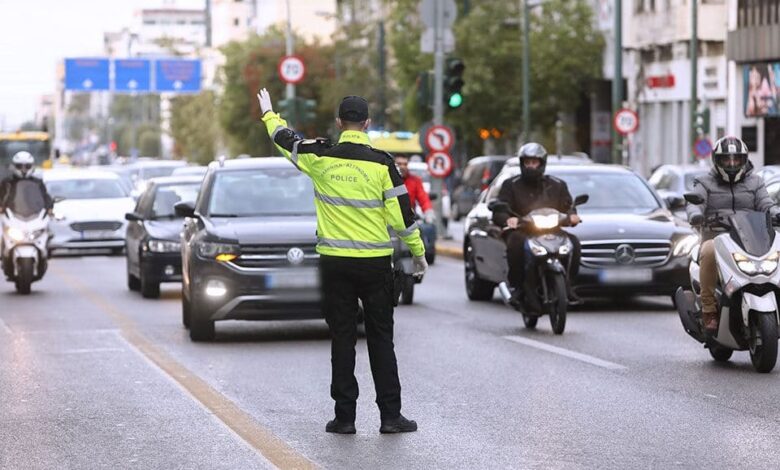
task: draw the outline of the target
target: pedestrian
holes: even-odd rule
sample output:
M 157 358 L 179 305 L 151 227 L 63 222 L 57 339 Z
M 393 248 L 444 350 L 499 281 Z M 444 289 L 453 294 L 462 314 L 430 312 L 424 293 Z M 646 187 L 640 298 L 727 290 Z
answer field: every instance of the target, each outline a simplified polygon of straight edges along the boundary
M 313 180 L 317 218 L 317 251 L 320 255 L 321 285 L 325 315 L 332 336 L 331 355 L 332 372 L 331 395 L 335 402 L 335 418 L 326 424 L 327 433 L 355 434 L 356 403 L 359 390 L 354 374 L 357 331 L 358 300 L 362 301 L 370 362 L 381 420 L 380 433 L 412 432 L 417 430 L 417 422 L 406 419 L 401 413 L 401 391 L 393 340 L 393 275 L 391 262 L 393 250 L 388 227 L 395 231 L 409 247 L 413 255 L 414 274 L 421 277 L 427 269 L 424 246 L 412 210 L 407 190 L 390 154 L 372 148 L 366 130 L 370 124 L 368 102 L 359 96 L 346 96 L 340 104 L 336 123 L 342 131 L 337 145 L 323 138 L 305 140 L 298 137 L 272 108 L 272 101 L 265 87 L 258 95 L 263 121 L 274 143 L 284 156 Z

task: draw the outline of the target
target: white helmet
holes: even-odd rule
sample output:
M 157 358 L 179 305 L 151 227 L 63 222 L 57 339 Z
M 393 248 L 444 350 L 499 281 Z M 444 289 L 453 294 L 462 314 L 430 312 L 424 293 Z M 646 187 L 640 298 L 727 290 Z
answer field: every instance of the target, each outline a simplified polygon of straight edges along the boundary
M 20 178 L 26 178 L 32 176 L 34 163 L 34 159 L 33 155 L 26 151 L 19 151 L 12 158 L 12 170 L 15 175 Z

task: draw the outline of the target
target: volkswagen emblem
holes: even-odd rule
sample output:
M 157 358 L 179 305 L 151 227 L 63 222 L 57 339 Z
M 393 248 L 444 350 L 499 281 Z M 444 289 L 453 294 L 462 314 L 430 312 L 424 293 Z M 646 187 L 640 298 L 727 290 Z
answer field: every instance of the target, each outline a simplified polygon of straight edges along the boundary
M 295 247 L 290 249 L 287 253 L 287 258 L 291 265 L 300 265 L 304 260 L 304 254 L 303 250 L 297 247 Z
M 627 265 L 633 263 L 635 259 L 636 255 L 634 248 L 630 245 L 626 244 L 621 244 L 616 248 L 615 253 L 615 258 L 618 263 L 622 265 Z

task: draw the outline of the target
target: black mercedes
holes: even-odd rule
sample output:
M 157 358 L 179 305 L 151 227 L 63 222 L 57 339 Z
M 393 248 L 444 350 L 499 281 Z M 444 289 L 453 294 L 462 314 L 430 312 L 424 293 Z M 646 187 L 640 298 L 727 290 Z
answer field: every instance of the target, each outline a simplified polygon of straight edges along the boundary
M 174 282 L 181 281 L 180 233 L 182 229 L 183 219 L 175 214 L 174 205 L 179 202 L 195 200 L 201 183 L 201 177 L 164 177 L 150 180 L 137 202 L 134 211 L 125 215 L 128 225 L 125 237 L 127 282 L 128 288 L 134 291 L 140 291 L 144 298 L 157 298 L 160 294 L 160 283 L 165 282 Z
M 547 167 L 547 173 L 566 181 L 572 195 L 589 194 L 589 201 L 577 209 L 583 221 L 578 227 L 566 229 L 578 237 L 582 245 L 582 256 L 579 273 L 573 281 L 574 291 L 584 296 L 672 295 L 676 288 L 688 282 L 689 253 L 698 242 L 698 237 L 685 222 L 673 217 L 666 204 L 640 176 L 625 167 L 606 165 L 557 165 Z M 471 300 L 492 300 L 495 286 L 506 279 L 507 272 L 506 247 L 501 237 L 501 230 L 492 223 L 488 203 L 496 198 L 503 182 L 519 174 L 519 166 L 507 166 L 480 198 L 479 202 L 466 218 L 464 238 L 464 259 L 467 294 Z
M 313 186 L 310 180 L 284 158 L 253 158 L 212 162 L 204 179 L 197 201 L 176 204 L 176 214 L 186 217 L 182 234 L 183 281 L 182 286 L 182 320 L 193 341 L 206 341 L 214 338 L 216 321 L 235 319 L 240 320 L 273 320 L 322 318 L 319 287 L 319 257 L 316 251 L 316 220 Z

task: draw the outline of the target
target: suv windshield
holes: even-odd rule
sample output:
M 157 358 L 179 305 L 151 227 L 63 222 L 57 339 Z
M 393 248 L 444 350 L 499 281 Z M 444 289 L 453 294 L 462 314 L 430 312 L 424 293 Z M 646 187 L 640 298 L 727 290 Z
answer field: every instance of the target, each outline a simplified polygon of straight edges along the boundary
M 219 172 L 216 176 L 210 192 L 208 207 L 208 215 L 215 217 L 267 216 L 278 215 L 315 215 L 313 186 L 309 178 L 293 168 L 270 168 L 265 169 L 226 171 Z
M 52 197 L 58 197 L 66 199 L 98 199 L 121 198 L 129 197 L 127 192 L 118 179 L 95 179 L 79 178 L 68 180 L 54 180 L 46 183 L 48 190 Z

